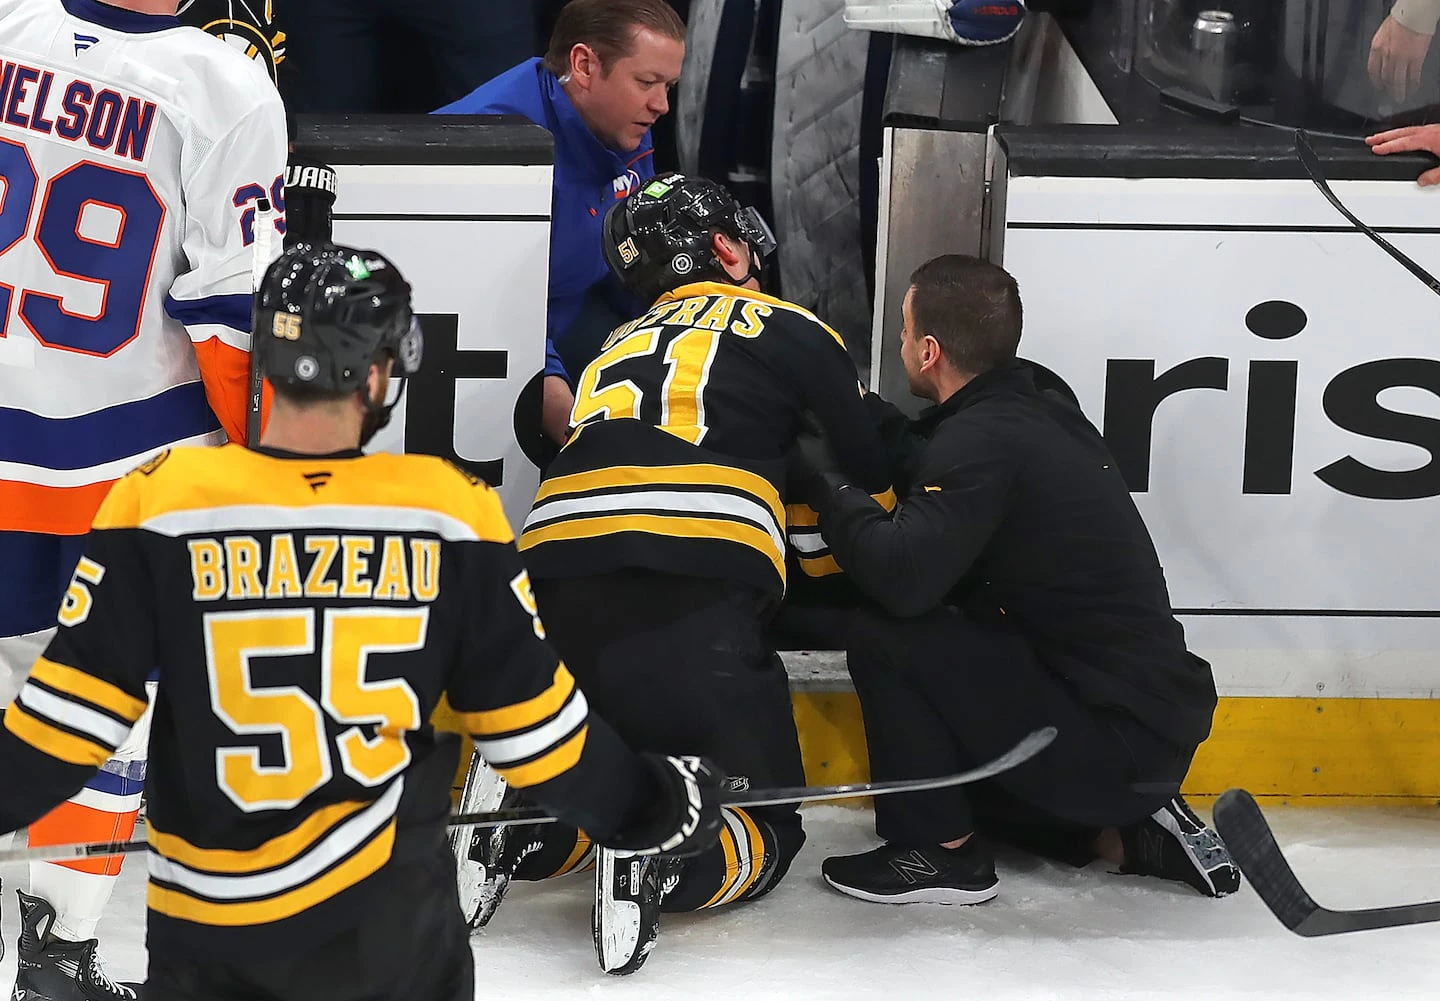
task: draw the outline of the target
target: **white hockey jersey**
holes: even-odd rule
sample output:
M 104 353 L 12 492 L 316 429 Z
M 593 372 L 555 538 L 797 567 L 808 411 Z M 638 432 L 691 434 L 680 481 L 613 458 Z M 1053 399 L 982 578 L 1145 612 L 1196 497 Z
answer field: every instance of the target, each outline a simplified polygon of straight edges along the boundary
M 139 14 L 92 0 L 0 0 L 0 564 L 26 566 L 23 535 L 72 536 L 85 533 L 111 482 L 167 445 L 244 440 L 256 206 L 263 198 L 282 211 L 287 140 L 283 105 L 265 69 L 225 43 L 171 17 Z M 0 589 L 0 636 L 13 635 L 19 623 L 7 622 L 9 580 Z M 279 236 L 259 242 L 279 248 Z

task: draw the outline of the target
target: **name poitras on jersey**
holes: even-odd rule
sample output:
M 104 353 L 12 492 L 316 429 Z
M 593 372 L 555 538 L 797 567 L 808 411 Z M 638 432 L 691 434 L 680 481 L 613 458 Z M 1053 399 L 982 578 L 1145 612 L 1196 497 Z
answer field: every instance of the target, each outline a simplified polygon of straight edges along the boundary
M 855 370 L 838 335 L 804 309 L 771 296 L 723 283 L 699 282 L 665 293 L 645 315 L 617 329 L 577 382 L 572 437 L 548 469 L 519 544 L 535 577 L 584 576 L 628 568 L 729 579 L 748 584 L 778 600 L 786 588 L 787 524 L 797 522 L 802 534 L 793 540 L 803 572 L 820 575 L 838 571 L 805 509 L 785 503 L 786 456 L 809 410 L 820 421 L 853 482 L 892 508 L 887 455 L 861 398 Z
M 584 695 L 548 644 L 510 529 L 494 491 L 441 460 L 417 455 L 282 456 L 228 446 L 168 452 L 116 483 L 98 514 L 59 615 L 60 629 L 5 715 L 0 732 L 0 832 L 24 826 L 73 793 L 111 756 L 145 708 L 147 674 L 159 669 L 149 768 L 149 946 L 234 959 L 260 950 L 293 952 L 331 939 L 384 900 L 375 899 L 373 875 L 391 864 L 441 858 L 459 740 L 436 734 L 427 722 L 443 692 L 489 764 L 538 803 L 562 807 L 577 827 L 613 832 L 627 822 L 650 780 L 604 721 L 591 716 Z

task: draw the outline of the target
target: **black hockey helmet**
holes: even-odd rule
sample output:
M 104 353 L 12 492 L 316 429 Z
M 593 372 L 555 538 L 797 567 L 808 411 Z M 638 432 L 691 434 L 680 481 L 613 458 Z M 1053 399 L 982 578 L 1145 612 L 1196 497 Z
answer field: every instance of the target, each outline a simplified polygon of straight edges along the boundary
M 650 302 L 680 285 L 707 280 L 733 282 L 714 253 L 712 235 L 717 230 L 747 244 L 752 252 L 751 275 L 756 273 L 759 261 L 775 250 L 777 240 L 763 218 L 753 207 L 744 207 L 717 183 L 704 178 L 674 173 L 657 177 L 609 209 L 604 222 L 603 252 L 610 270 L 625 287 Z
M 411 288 L 393 263 L 377 252 L 324 243 L 297 245 L 270 264 L 254 299 L 253 329 L 254 349 L 264 374 L 276 387 L 338 393 L 363 392 L 369 368 L 379 352 L 386 351 L 395 359 L 391 377 L 403 390 L 403 379 L 419 371 L 424 339 L 411 307 Z

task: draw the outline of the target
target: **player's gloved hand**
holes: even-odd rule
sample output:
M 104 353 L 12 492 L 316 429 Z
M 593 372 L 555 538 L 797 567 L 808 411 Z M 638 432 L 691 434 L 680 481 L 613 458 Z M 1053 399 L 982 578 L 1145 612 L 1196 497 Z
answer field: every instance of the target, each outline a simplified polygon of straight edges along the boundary
M 686 756 L 671 756 L 647 753 L 639 756 L 652 771 L 655 782 L 656 796 L 649 808 L 628 827 L 602 842 L 604 847 L 643 854 L 695 855 L 715 844 L 722 822 L 719 797 L 723 774 L 709 759 Z
M 336 196 L 336 174 L 333 168 L 312 158 L 292 153 L 287 164 L 285 189 L 286 205 L 286 247 L 290 248 L 300 243 L 323 243 L 332 240 L 332 211 Z
M 826 435 L 813 415 L 807 412 L 804 418 L 804 423 L 787 458 L 790 468 L 790 480 L 797 486 L 803 500 L 818 509 L 818 502 L 828 493 L 849 483 Z

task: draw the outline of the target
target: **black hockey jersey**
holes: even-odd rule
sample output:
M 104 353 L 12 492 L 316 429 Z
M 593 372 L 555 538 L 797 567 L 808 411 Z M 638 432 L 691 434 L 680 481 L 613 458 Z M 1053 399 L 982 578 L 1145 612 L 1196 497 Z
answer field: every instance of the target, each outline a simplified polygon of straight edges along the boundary
M 854 367 L 839 336 L 809 312 L 783 300 L 728 284 L 702 281 L 668 292 L 643 316 L 617 329 L 577 381 L 573 436 L 548 469 L 519 542 L 528 567 L 537 578 L 585 576 L 629 568 L 736 580 L 779 598 L 786 585 L 787 525 L 803 571 L 817 575 L 838 572 L 808 509 L 785 503 L 785 460 L 808 410 L 819 420 L 851 480 L 892 508 L 886 451 L 862 400 Z
M 597 717 L 549 645 L 499 501 L 491 489 L 437 458 L 389 454 L 310 457 L 228 447 L 169 451 L 116 483 L 99 512 L 59 614 L 59 631 L 6 712 L 0 734 L 0 830 L 21 828 L 75 792 L 116 749 L 145 708 L 147 674 L 159 673 L 148 770 L 149 947 L 233 957 L 258 949 L 298 949 L 331 938 L 369 908 L 387 905 L 368 890 L 386 864 L 435 858 L 442 851 L 459 738 L 434 732 L 427 722 L 443 692 L 491 765 L 531 798 L 602 838 L 630 824 L 652 789 L 644 766 Z

